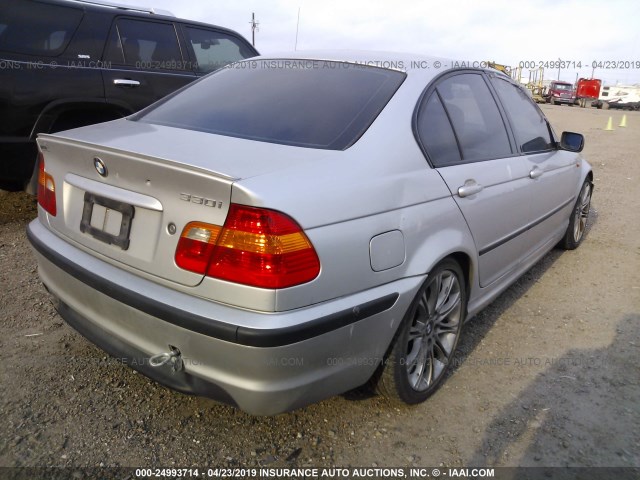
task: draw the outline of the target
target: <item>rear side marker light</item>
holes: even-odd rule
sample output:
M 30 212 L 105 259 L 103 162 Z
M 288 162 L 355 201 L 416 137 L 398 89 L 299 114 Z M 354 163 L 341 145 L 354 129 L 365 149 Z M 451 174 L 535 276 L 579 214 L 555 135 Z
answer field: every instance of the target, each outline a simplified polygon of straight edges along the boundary
M 57 210 L 55 190 L 55 183 L 53 177 L 46 172 L 44 157 L 41 151 L 39 153 L 38 191 L 37 196 L 39 205 L 46 211 L 53 216 L 57 216 Z
M 292 219 L 283 213 L 271 210 L 232 204 L 223 227 L 193 221 L 184 227 L 176 252 L 176 264 L 182 268 L 211 277 L 257 287 L 274 289 L 291 287 L 313 280 L 320 273 L 320 262 L 313 246 L 299 225 Z

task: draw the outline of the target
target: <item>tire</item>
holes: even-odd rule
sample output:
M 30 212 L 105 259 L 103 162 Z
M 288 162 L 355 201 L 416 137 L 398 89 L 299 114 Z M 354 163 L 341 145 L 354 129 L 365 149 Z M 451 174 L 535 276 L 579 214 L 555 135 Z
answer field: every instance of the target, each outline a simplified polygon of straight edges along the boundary
M 569 250 L 575 250 L 582 242 L 587 226 L 593 187 L 590 180 L 586 179 L 581 189 L 573 209 L 565 235 L 561 243 L 562 248 Z
M 604 102 L 603 101 L 601 109 L 602 108 L 604 110 L 608 110 L 610 108 L 610 104 L 606 102 Z
M 423 402 L 439 388 L 453 364 L 453 359 L 466 314 L 467 300 L 466 287 L 463 272 L 458 263 L 451 259 L 445 259 L 432 270 L 416 295 L 397 332 L 389 354 L 382 365 L 382 371 L 376 386 L 378 392 L 395 403 L 415 404 Z

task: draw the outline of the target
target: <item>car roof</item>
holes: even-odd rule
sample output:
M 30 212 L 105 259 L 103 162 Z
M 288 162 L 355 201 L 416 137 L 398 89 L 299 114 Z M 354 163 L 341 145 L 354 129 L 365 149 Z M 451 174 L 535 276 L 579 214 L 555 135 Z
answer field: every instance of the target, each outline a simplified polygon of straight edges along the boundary
M 493 68 L 480 68 L 470 67 L 463 62 L 449 58 L 406 52 L 331 49 L 333 50 L 307 50 L 287 51 L 261 55 L 243 61 L 278 60 L 302 60 L 342 62 L 383 68 L 400 71 L 420 81 L 429 80 L 449 70 L 458 69 L 490 72 L 506 79 L 511 79 L 502 72 Z
M 234 30 L 214 24 L 176 17 L 169 11 L 146 6 L 125 5 L 120 3 L 116 0 L 112 2 L 108 0 L 37 0 L 42 3 L 49 3 L 68 6 L 82 9 L 86 11 L 90 11 L 108 13 L 115 15 L 127 15 L 136 16 L 144 18 L 186 23 L 196 26 L 211 27 L 233 33 L 238 34 Z
M 173 17 L 175 16 L 167 10 L 163 10 L 140 5 L 130 5 L 104 0 L 62 0 L 63 2 L 68 3 L 79 4 L 90 9 L 93 7 L 101 8 L 116 9 L 135 12 Z
M 333 49 L 331 50 L 303 50 L 279 52 L 267 55 L 263 55 L 259 58 L 268 59 L 304 59 L 324 61 L 337 61 L 351 63 L 369 64 L 372 66 L 382 66 L 386 68 L 394 69 L 393 65 L 402 62 L 406 68 L 394 68 L 400 70 L 404 70 L 414 62 L 431 62 L 439 61 L 443 64 L 452 64 L 453 60 L 447 58 L 403 52 L 364 50 L 349 50 Z M 378 63 L 382 65 L 375 65 Z

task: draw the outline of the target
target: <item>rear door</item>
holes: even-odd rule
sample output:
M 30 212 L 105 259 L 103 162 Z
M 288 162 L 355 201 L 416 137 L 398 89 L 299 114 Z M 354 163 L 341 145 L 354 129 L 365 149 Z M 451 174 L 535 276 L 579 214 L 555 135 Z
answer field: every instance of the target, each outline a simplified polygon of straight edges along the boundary
M 106 98 L 108 102 L 120 105 L 132 111 L 137 111 L 145 107 L 194 80 L 196 76 L 189 68 L 179 41 L 175 23 L 166 21 L 148 20 L 138 18 L 118 17 L 113 24 L 104 57 L 105 67 L 102 71 Z
M 513 130 L 518 149 L 527 168 L 527 174 L 530 180 L 528 187 L 530 199 L 531 216 L 527 236 L 533 251 L 543 247 L 551 241 L 557 241 L 557 236 L 565 230 L 579 180 L 580 170 L 577 166 L 577 157 L 575 153 L 559 150 L 553 138 L 549 124 L 539 109 L 522 89 L 504 78 L 494 77 L 491 81 L 505 110 Z
M 480 284 L 484 287 L 490 284 L 516 267 L 527 251 L 527 242 L 522 230 L 529 215 L 529 205 L 526 186 L 529 182 L 526 163 L 512 152 L 512 144 L 502 116 L 481 73 L 477 72 L 464 72 L 450 75 L 438 82 L 422 103 L 418 116 L 418 134 L 429 159 L 446 183 L 466 220 L 474 239 L 478 254 Z

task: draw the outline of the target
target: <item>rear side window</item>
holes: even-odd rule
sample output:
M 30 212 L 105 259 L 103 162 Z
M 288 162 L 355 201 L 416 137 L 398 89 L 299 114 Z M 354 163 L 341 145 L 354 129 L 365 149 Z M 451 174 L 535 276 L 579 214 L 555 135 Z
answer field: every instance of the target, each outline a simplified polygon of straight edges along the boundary
M 489 89 L 480 74 L 461 74 L 447 78 L 438 84 L 437 90 L 452 124 L 461 149 L 463 162 L 469 162 L 506 157 L 512 154 L 505 126 L 497 106 Z
M 421 141 L 434 167 L 444 167 L 460 163 L 461 158 L 456 139 L 447 116 L 437 93 L 435 91 L 430 97 L 427 102 L 423 104 L 418 116 L 418 133 Z
M 215 31 L 190 27 L 185 27 L 185 32 L 189 43 L 195 56 L 196 66 L 195 70 L 203 73 L 207 73 L 243 59 L 255 56 L 255 53 L 250 49 L 240 40 L 224 33 Z
M 83 14 L 81 10 L 64 6 L 46 4 L 22 0 L 3 0 L 0 5 L 0 18 L 4 27 L 0 32 L 0 50 L 9 51 L 23 54 L 55 57 L 63 53 L 82 19 Z
M 547 123 L 542 114 L 524 91 L 520 88 L 503 79 L 493 77 L 492 82 L 496 89 L 499 97 L 506 110 L 520 149 L 524 153 L 530 153 L 550 150 L 553 147 L 549 130 Z
M 174 24 L 126 19 L 118 19 L 116 26 L 112 31 L 106 56 L 107 60 L 117 64 L 122 64 L 136 68 L 147 69 L 182 69 L 184 65 L 175 30 Z
M 195 83 L 176 95 L 145 110 L 135 117 L 138 121 L 266 142 L 314 148 L 341 150 L 350 146 L 363 134 L 387 103 L 404 80 L 405 74 L 398 71 L 344 63 L 296 59 L 298 60 L 249 60 L 237 63 Z

